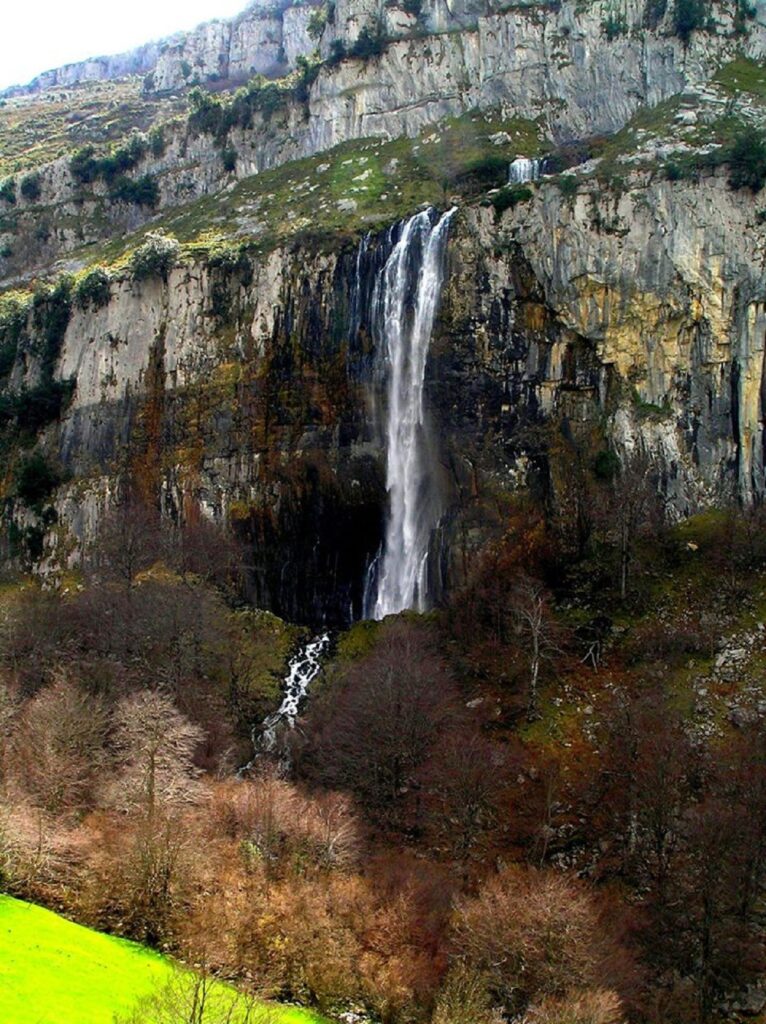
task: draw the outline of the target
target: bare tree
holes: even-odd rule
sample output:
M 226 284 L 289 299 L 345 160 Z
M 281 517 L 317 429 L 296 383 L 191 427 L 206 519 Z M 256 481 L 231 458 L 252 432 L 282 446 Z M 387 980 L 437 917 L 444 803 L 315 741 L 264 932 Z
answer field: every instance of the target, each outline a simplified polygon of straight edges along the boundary
M 439 844 L 445 846 L 464 868 L 477 850 L 498 825 L 500 794 L 504 774 L 501 753 L 497 747 L 478 736 L 459 732 L 447 736 L 431 757 L 425 781 L 432 793 L 428 816 L 431 833 Z
M 161 523 L 158 511 L 146 505 L 134 497 L 127 497 L 115 506 L 102 518 L 97 536 L 87 553 L 86 566 L 101 579 L 114 581 L 126 586 L 130 586 L 138 572 L 152 564 L 162 553 Z
M 58 812 L 84 807 L 88 803 L 104 761 L 104 747 L 107 725 L 107 715 L 103 702 L 98 698 L 84 693 L 60 673 L 57 680 L 28 701 L 20 714 L 9 744 L 13 775 L 18 786 L 48 812 Z
M 572 991 L 601 986 L 618 989 L 633 980 L 631 959 L 622 946 L 620 928 L 613 914 L 603 914 L 590 890 L 581 883 L 558 872 L 540 872 L 512 867 L 491 878 L 474 898 L 465 900 L 458 905 L 454 930 L 453 948 L 456 959 L 470 968 L 483 974 L 495 1003 L 511 1016 L 522 1013 L 531 1005 L 548 997 L 561 998 Z
M 112 801 L 122 807 L 140 806 L 150 818 L 158 804 L 170 805 L 191 800 L 197 794 L 196 771 L 193 762 L 194 752 L 203 739 L 203 732 L 180 713 L 170 697 L 160 692 L 144 690 L 123 699 L 115 709 L 114 722 L 118 769 L 111 788 Z
M 313 777 L 334 788 L 351 790 L 362 800 L 366 810 L 376 814 L 397 814 L 397 801 L 411 786 L 416 769 L 422 764 L 431 745 L 453 711 L 455 699 L 454 685 L 424 632 L 411 624 L 399 622 L 386 626 L 372 654 L 357 663 L 340 686 L 324 704 L 314 705 L 306 725 L 309 739 L 303 767 Z
M 17 701 L 6 679 L 0 677 L 0 796 L 4 790 L 10 750 L 10 743 L 13 730 L 13 725 L 18 706 Z
M 620 596 L 623 601 L 627 598 L 630 575 L 634 560 L 636 541 L 642 530 L 649 525 L 656 525 L 661 518 L 663 510 L 663 503 L 657 487 L 656 468 L 648 454 L 638 450 L 625 455 L 619 472 L 614 478 L 611 489 L 610 499 L 607 505 L 607 514 L 615 532 L 619 556 L 619 582 Z
M 140 1000 L 134 1010 L 126 1015 L 115 1016 L 113 1024 L 275 1024 L 276 1018 L 273 1009 L 259 1001 L 252 994 L 236 990 L 218 980 L 204 967 L 192 972 L 176 968 L 169 979 L 154 992 Z
M 625 1024 L 627 1018 L 619 996 L 613 991 L 602 989 L 587 989 L 570 994 L 563 998 L 547 998 L 538 1005 L 531 1007 L 522 1019 L 521 1024 Z
M 560 650 L 558 643 L 560 632 L 550 611 L 549 596 L 541 582 L 528 576 L 522 576 L 514 588 L 512 599 L 512 612 L 516 625 L 516 630 L 525 646 L 525 652 L 529 667 L 529 673 L 527 691 L 527 716 L 531 720 L 539 716 L 539 687 L 541 667 L 544 661 L 550 661 Z
M 499 1011 L 492 1009 L 486 977 L 479 972 L 458 963 L 448 973 L 437 997 L 433 1017 L 433 1024 L 501 1024 L 503 1019 Z
M 261 773 L 249 780 L 219 786 L 213 800 L 217 820 L 226 833 L 241 843 L 249 862 L 254 856 L 268 875 L 281 873 L 298 859 L 306 866 L 324 869 L 349 866 L 355 862 L 360 844 L 359 830 L 350 800 L 346 795 L 328 792 L 307 795 L 290 783 L 269 773 Z

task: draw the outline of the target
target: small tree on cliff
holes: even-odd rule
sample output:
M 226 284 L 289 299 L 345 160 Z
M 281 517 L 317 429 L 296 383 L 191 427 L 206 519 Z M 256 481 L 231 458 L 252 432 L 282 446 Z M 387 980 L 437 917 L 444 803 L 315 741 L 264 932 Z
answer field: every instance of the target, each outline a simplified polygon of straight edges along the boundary
M 527 713 L 529 720 L 539 715 L 539 685 L 542 662 L 548 661 L 560 652 L 558 641 L 560 632 L 550 610 L 549 596 L 542 583 L 528 576 L 522 576 L 513 588 L 511 609 L 517 633 L 522 641 L 529 668 L 529 674 L 527 692 Z
M 624 456 L 619 472 L 614 476 L 606 509 L 609 525 L 615 536 L 619 557 L 619 583 L 620 597 L 624 601 L 627 596 L 637 540 L 643 530 L 650 526 L 656 527 L 662 519 L 663 503 L 657 484 L 657 468 L 647 453 L 637 450 Z

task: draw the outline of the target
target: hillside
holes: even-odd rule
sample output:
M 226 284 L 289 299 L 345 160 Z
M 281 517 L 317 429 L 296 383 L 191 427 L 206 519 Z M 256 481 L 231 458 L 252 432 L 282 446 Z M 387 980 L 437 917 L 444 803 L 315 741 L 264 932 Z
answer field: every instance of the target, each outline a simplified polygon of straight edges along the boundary
M 0 1014 L 8 1024 L 109 1024 L 119 1015 L 126 1021 L 140 1000 L 158 991 L 174 979 L 174 968 L 168 960 L 136 944 L 91 931 L 48 911 L 5 896 L 0 896 Z M 259 1017 L 251 1018 L 282 1024 L 321 1024 L 319 1017 L 295 1008 L 268 1007 L 260 1003 Z M 219 1000 L 235 1001 L 236 995 L 218 983 L 215 994 Z M 189 988 L 195 983 L 189 978 Z
M 0 886 L 15 898 L 61 909 L 83 925 L 173 955 L 259 995 L 348 1024 L 737 1024 L 766 1013 L 765 510 L 766 472 L 766 12 L 741 0 L 400 0 L 252 4 L 241 14 L 126 54 L 56 69 L 3 96 L 0 122 Z M 214 1006 L 194 1024 L 221 1024 Z

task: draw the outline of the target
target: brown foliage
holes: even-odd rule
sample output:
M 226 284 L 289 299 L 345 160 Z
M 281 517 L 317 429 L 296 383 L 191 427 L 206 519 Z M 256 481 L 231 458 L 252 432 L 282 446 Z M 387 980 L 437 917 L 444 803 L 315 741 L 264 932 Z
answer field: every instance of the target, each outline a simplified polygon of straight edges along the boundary
M 546 998 L 538 1005 L 529 1009 L 522 1019 L 521 1024 L 624 1024 L 626 1019 L 620 999 L 615 992 L 601 989 L 594 989 L 577 992 L 563 998 Z
M 104 747 L 108 718 L 103 702 L 84 693 L 62 676 L 53 684 L 40 691 L 26 703 L 17 717 L 7 755 L 14 784 L 25 792 L 31 800 L 50 813 L 80 810 L 92 804 L 95 788 L 105 761 Z
M 372 654 L 354 664 L 338 688 L 310 710 L 306 723 L 308 739 L 301 761 L 301 770 L 315 781 L 336 789 L 347 789 L 355 794 L 367 812 L 380 820 L 402 823 L 403 809 L 415 775 L 441 731 L 447 728 L 456 703 L 456 690 L 447 671 L 424 630 L 402 621 L 386 625 Z
M 583 989 L 605 984 L 619 989 L 633 983 L 633 966 L 630 956 L 624 947 L 618 926 L 611 922 L 588 887 L 560 873 L 509 867 L 487 882 L 476 897 L 462 901 L 456 911 L 453 934 L 453 954 L 472 969 L 484 975 L 493 998 L 509 1013 L 523 1012 L 530 1004 L 548 997 L 562 997 L 573 989 Z
M 170 697 L 159 692 L 141 691 L 119 701 L 114 714 L 114 741 L 119 765 L 108 791 L 113 805 L 123 808 L 138 806 L 149 816 L 158 805 L 171 805 L 192 800 L 197 794 L 193 756 L 203 737 L 200 729 L 191 723 L 178 711 Z

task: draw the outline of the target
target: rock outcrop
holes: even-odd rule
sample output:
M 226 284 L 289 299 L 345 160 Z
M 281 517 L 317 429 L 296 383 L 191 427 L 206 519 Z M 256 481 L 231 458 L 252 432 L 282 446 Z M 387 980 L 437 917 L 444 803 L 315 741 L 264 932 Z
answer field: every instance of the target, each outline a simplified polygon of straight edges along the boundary
M 0 92 L 0 96 L 8 97 L 42 92 L 48 89 L 73 86 L 82 83 L 124 78 L 136 75 L 146 76 L 145 88 L 148 93 L 170 92 L 193 85 L 215 82 L 233 83 L 242 82 L 257 72 L 275 78 L 294 69 L 298 55 L 310 53 L 316 47 L 306 30 L 314 8 L 311 4 L 293 6 L 287 0 L 277 3 L 266 0 L 257 0 L 235 18 L 209 21 L 188 32 L 182 32 L 122 54 L 93 58 L 44 72 L 25 85 L 15 86 Z
M 183 125 L 169 128 L 161 155 L 149 151 L 130 174 L 154 176 L 160 194 L 156 209 L 170 209 L 291 160 L 308 157 L 351 139 L 413 137 L 438 121 L 476 109 L 492 109 L 538 122 L 550 140 L 560 141 L 619 130 L 640 108 L 654 106 L 682 92 L 702 89 L 721 65 L 741 52 L 759 60 L 766 54 L 766 27 L 755 19 L 743 37 L 734 30 L 735 6 L 718 6 L 716 31 L 695 32 L 686 43 L 669 30 L 670 13 L 653 29 L 643 29 L 645 5 L 638 0 L 626 4 L 624 31 L 610 38 L 603 29 L 612 7 L 600 2 L 585 7 L 569 0 L 558 8 L 510 7 L 497 14 L 485 8 L 470 17 L 457 11 L 454 23 L 441 14 L 425 15 L 427 24 L 447 27 L 429 35 L 425 28 L 387 41 L 377 57 L 323 63 L 306 97 L 287 99 L 276 112 L 255 113 L 251 127 L 230 129 L 225 147 L 237 156 L 232 167 L 222 161 L 222 140 Z M 108 187 L 99 183 L 85 189 L 70 174 L 67 159 L 40 169 L 42 199 L 35 205 L 22 204 L 13 212 L 13 230 L 0 233 L 0 280 L 14 278 L 31 266 L 38 271 L 69 251 L 114 233 L 135 229 L 153 215 L 153 210 L 110 200 Z M 50 219 L 77 226 L 66 230 L 40 230 L 41 207 Z M 234 33 L 233 23 L 212 23 L 206 29 L 211 38 L 224 28 Z M 354 26 L 376 15 L 354 5 Z M 205 59 L 207 68 L 217 63 L 220 47 L 216 42 Z M 338 29 L 328 24 L 322 38 L 323 49 Z M 168 50 L 168 61 L 176 68 L 180 51 Z M 232 63 L 227 55 L 221 74 L 231 74 Z M 343 18 L 342 9 L 336 8 L 335 21 Z M 294 15 L 302 20 L 309 7 Z
M 467 206 L 455 218 L 448 253 L 448 275 L 427 371 L 427 400 L 437 424 L 450 494 L 448 540 L 462 534 L 470 520 L 476 544 L 492 525 L 481 526 L 483 495 L 527 486 L 550 487 L 550 466 L 534 430 L 591 429 L 616 451 L 645 450 L 663 467 L 662 487 L 679 516 L 739 493 L 746 498 L 764 495 L 763 400 L 766 275 L 763 270 L 766 235 L 753 200 L 731 190 L 722 171 L 697 182 L 670 182 L 636 171 L 619 194 L 605 193 L 594 179 L 566 197 L 554 181 L 542 180 L 530 198 L 498 217 L 491 207 Z M 384 505 L 384 456 L 371 411 L 375 385 L 368 314 L 372 278 L 386 243 L 382 235 L 359 263 L 356 246 L 281 248 L 236 268 L 204 261 L 176 267 L 166 279 L 133 280 L 128 274 L 112 283 L 109 300 L 101 309 L 72 309 L 56 373 L 77 383 L 62 422 L 47 428 L 46 443 L 72 479 L 57 498 L 58 524 L 48 537 L 50 563 L 77 556 L 66 537 L 73 531 L 83 543 L 92 537 L 104 501 L 124 474 L 172 516 L 194 507 L 241 532 L 257 550 L 251 587 L 259 602 L 300 621 L 341 620 L 359 612 L 365 567 L 379 545 Z M 17 363 L 15 386 L 33 385 L 39 370 L 32 321 Z M 461 568 L 448 557 L 444 569 L 455 580 Z

